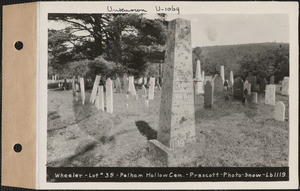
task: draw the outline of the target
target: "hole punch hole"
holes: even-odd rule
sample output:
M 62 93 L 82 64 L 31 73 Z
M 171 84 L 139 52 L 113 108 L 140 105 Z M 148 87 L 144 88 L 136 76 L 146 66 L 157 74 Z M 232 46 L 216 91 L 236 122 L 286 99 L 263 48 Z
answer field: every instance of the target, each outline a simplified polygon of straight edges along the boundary
M 22 151 L 22 145 L 20 144 L 15 144 L 14 146 L 14 150 L 17 154 L 18 153 Z
M 15 42 L 15 45 L 14 45 L 17 50 L 21 50 L 23 47 L 23 43 L 20 41 Z

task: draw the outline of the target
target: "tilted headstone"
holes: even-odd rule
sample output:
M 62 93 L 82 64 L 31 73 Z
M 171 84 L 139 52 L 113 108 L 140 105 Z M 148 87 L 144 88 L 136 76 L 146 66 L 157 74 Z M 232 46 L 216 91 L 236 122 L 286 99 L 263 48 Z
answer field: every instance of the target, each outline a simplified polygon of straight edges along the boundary
M 121 82 L 119 77 L 117 77 L 115 81 L 116 91 L 116 93 L 121 93 Z
M 284 122 L 285 120 L 285 106 L 283 102 L 279 101 L 278 101 L 275 106 L 274 111 L 274 118 L 275 120 Z
M 113 84 L 111 80 L 110 79 L 109 77 L 106 81 L 106 112 L 107 112 L 111 114 L 113 113 Z
M 90 101 L 89 99 L 90 103 L 94 103 L 96 97 L 97 91 L 99 85 L 100 79 L 101 77 L 98 75 L 97 74 L 93 85 L 93 86 L 90 99 Z
M 214 94 L 217 94 L 223 91 L 224 89 L 223 81 L 221 76 L 218 75 L 214 78 L 213 83 L 213 88 Z
M 274 76 L 271 76 L 270 79 L 270 84 L 275 84 L 275 81 Z
M 97 94 L 95 102 L 95 105 L 98 110 L 104 111 L 104 97 L 103 86 L 98 86 Z
M 265 104 L 270 105 L 275 105 L 275 96 L 276 86 L 271 84 L 266 86 L 265 99 Z
M 239 77 L 235 78 L 235 80 L 233 86 L 233 95 L 235 99 L 243 99 L 243 82 L 241 78 Z
M 155 78 L 151 77 L 149 81 L 149 84 L 148 97 L 149 100 L 153 100 L 154 98 L 154 92 L 155 82 Z
M 180 18 L 179 18 L 169 22 L 167 35 L 168 39 L 166 44 L 165 57 L 162 93 L 161 97 L 159 125 L 158 131 L 157 140 L 150 140 L 150 152 L 154 152 L 157 158 L 162 158 L 162 151 L 164 154 L 164 159 L 168 166 L 175 166 L 184 163 L 189 163 L 193 160 L 195 153 L 191 148 L 195 140 L 195 116 L 194 99 L 193 76 L 192 54 L 191 37 L 191 26 L 190 22 Z
M 220 75 L 223 81 L 224 84 L 225 80 L 225 77 L 224 66 L 223 65 L 221 66 Z
M 134 77 L 133 76 L 129 76 L 128 85 L 128 91 L 131 95 L 136 96 L 136 91 L 134 83 Z
M 204 107 L 207 108 L 211 108 L 213 105 L 213 89 L 211 84 L 210 81 L 207 81 L 204 88 L 205 89 L 204 92 Z
M 81 96 L 82 103 L 84 106 L 85 100 L 85 89 L 84 82 L 84 78 L 80 78 L 80 82 Z
M 289 95 L 289 78 L 284 77 L 286 78 L 283 80 L 282 86 L 281 95 Z
M 128 94 L 127 93 L 129 88 L 129 83 L 128 79 L 126 75 L 124 75 L 123 78 L 123 89 L 124 93 Z
M 234 84 L 234 80 L 233 71 L 230 71 L 230 80 L 232 84 Z
M 251 92 L 251 100 L 250 98 L 251 102 L 252 103 L 257 103 L 257 92 Z
M 201 65 L 199 60 L 197 61 L 196 70 L 195 86 L 195 93 L 196 95 L 201 94 L 205 93 L 204 92 L 203 87 L 203 77 L 201 75 Z

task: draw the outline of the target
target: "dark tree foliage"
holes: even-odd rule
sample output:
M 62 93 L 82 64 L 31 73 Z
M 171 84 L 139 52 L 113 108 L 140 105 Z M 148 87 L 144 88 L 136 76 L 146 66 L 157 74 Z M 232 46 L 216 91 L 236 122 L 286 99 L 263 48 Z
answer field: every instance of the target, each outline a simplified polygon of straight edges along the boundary
M 66 27 L 60 30 L 49 30 L 49 65 L 53 68 L 52 72 L 57 72 L 61 71 L 58 66 L 66 68 L 69 67 L 69 63 L 73 63 L 79 61 L 86 61 L 90 60 L 91 62 L 100 56 L 106 61 L 116 63 L 117 73 L 131 73 L 136 75 L 145 72 L 146 63 L 159 60 L 163 63 L 163 49 L 166 38 L 166 32 L 165 15 L 161 15 L 159 19 L 152 20 L 144 18 L 142 14 L 49 14 L 48 19 L 55 22 L 65 24 Z M 69 75 L 74 75 L 71 69 Z M 59 39 L 57 36 L 59 33 Z

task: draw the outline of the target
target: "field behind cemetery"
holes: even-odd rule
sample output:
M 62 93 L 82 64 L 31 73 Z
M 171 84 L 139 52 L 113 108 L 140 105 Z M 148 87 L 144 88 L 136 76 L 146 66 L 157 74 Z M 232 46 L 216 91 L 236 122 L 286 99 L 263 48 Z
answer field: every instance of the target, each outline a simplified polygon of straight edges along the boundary
M 82 105 L 80 100 L 76 101 L 73 97 L 72 91 L 61 91 L 48 89 L 48 118 L 47 141 L 47 167 L 88 167 L 140 167 L 161 166 L 158 162 L 154 161 L 148 151 L 148 139 L 156 139 L 159 118 L 160 100 L 161 91 L 157 91 L 154 101 L 150 101 L 149 108 L 145 107 L 145 98 L 141 97 L 137 100 L 131 95 L 127 102 L 125 94 L 114 94 L 114 113 L 110 114 L 96 110 L 94 104 L 88 103 L 90 92 L 86 91 L 86 104 Z M 204 99 L 203 95 L 197 95 L 195 101 L 197 160 L 188 166 L 217 167 L 243 167 L 288 166 L 289 121 L 281 122 L 273 120 L 274 106 L 264 105 L 264 94 L 258 94 L 258 104 L 245 105 L 239 101 L 231 100 L 225 100 L 223 96 L 214 101 L 214 107 L 206 110 L 203 106 Z M 288 96 L 281 96 L 277 90 L 276 101 L 282 101 L 286 106 L 286 117 L 288 120 L 288 113 L 289 107 Z M 136 92 L 141 96 L 142 92 L 140 89 Z M 129 108 L 125 107 L 128 101 Z

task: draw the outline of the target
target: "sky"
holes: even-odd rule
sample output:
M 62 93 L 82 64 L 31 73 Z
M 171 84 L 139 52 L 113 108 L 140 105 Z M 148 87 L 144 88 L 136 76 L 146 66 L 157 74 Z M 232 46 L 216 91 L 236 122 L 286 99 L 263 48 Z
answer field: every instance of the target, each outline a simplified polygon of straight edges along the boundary
M 241 44 L 250 43 L 273 42 L 280 42 L 289 43 L 289 18 L 287 14 L 231 14 L 227 15 L 217 14 L 199 14 L 183 15 L 179 16 L 175 14 L 173 15 L 168 14 L 167 20 L 172 20 L 179 17 L 186 19 L 191 21 L 192 45 L 194 47 L 198 46 L 202 47 L 205 46 L 226 45 Z M 150 14 L 145 17 L 153 18 L 156 16 Z
M 191 14 L 187 15 L 169 14 L 168 13 L 167 20 L 172 20 L 180 17 L 191 21 L 192 48 L 197 47 L 223 45 L 230 45 L 252 43 L 272 42 L 289 43 L 289 18 L 287 14 L 223 14 Z M 64 24 L 60 23 L 49 22 L 49 28 L 60 29 L 64 27 Z M 155 14 L 146 14 L 145 17 L 153 19 L 158 16 Z

